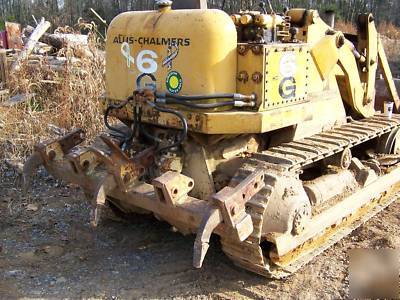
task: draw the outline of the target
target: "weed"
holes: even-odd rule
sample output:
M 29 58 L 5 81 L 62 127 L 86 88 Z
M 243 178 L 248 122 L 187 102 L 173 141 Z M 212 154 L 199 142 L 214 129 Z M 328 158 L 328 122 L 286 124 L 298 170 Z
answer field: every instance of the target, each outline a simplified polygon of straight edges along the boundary
M 41 140 L 49 138 L 55 135 L 51 128 L 54 125 L 68 131 L 74 128 L 81 128 L 85 130 L 89 139 L 103 130 L 102 119 L 98 104 L 98 99 L 104 91 L 104 55 L 97 49 L 96 45 L 89 45 L 93 55 L 88 58 L 82 58 L 78 64 L 72 53 L 71 49 L 67 49 L 61 53 L 66 59 L 65 65 L 52 67 L 48 64 L 48 57 L 36 57 L 34 65 L 31 61 L 25 61 L 22 65 L 20 70 L 11 75 L 8 85 L 11 95 L 22 94 L 36 94 L 31 101 L 9 108 L 0 106 L 0 159 L 19 160 L 23 159 L 32 152 L 33 146 Z

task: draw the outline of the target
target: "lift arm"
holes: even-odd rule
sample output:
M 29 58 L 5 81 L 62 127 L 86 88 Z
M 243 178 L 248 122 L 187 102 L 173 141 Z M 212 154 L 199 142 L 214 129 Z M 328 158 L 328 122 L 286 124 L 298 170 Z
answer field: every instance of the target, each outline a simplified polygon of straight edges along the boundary
M 389 65 L 385 51 L 382 42 L 382 41 L 379 37 L 378 42 L 378 51 L 379 65 L 382 71 L 387 89 L 391 98 L 391 99 L 394 103 L 397 110 L 398 111 L 400 111 L 400 101 L 399 97 L 393 78 Z

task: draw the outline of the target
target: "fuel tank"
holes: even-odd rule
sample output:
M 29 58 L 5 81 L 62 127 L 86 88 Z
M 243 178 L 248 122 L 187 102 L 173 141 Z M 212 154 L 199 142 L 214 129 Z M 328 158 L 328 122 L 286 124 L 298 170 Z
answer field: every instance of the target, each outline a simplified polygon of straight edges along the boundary
M 115 18 L 110 25 L 107 36 L 106 51 L 106 80 L 107 84 L 106 97 L 115 100 L 125 100 L 135 89 L 146 87 L 154 87 L 159 91 L 177 94 L 199 94 L 236 93 L 237 47 L 237 35 L 234 23 L 227 14 L 219 10 L 172 10 L 168 8 L 157 11 L 141 11 L 124 13 Z

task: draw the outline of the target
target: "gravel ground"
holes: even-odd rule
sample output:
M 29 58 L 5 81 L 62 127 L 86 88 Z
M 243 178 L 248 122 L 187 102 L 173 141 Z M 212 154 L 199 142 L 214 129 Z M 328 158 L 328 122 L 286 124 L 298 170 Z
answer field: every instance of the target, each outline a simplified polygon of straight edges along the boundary
M 168 225 L 149 217 L 139 216 L 130 222 L 108 218 L 96 231 L 89 226 L 89 207 L 80 191 L 75 187 L 65 186 L 41 173 L 36 181 L 30 196 L 25 198 L 20 194 L 19 184 L 12 171 L 5 170 L 0 178 L 0 299 L 29 298 L 58 298 L 126 299 L 149 298 L 207 299 L 339 299 L 348 297 L 347 260 L 348 250 L 354 248 L 400 248 L 400 200 L 395 203 L 302 269 L 298 273 L 283 281 L 268 280 L 235 267 L 222 252 L 217 238 L 213 239 L 203 269 L 197 270 L 191 268 L 193 236 L 185 237 L 172 231 Z

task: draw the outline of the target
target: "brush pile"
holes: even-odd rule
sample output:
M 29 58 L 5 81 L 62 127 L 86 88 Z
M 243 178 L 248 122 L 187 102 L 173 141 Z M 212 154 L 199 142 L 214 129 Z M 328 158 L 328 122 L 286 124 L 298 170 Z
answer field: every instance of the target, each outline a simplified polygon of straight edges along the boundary
M 35 27 L 28 27 L 21 31 L 20 47 L 8 48 L 0 50 L 0 169 L 4 161 L 21 161 L 31 153 L 33 147 L 40 139 L 53 137 L 75 128 L 83 128 L 90 137 L 102 130 L 101 114 L 98 109 L 98 99 L 104 91 L 104 54 L 100 49 L 102 44 L 97 40 L 94 25 L 80 21 L 76 27 L 58 28 L 53 34 L 46 33 L 50 27 L 49 23 L 43 20 Z M 19 37 L 11 36 L 7 39 L 14 42 Z

